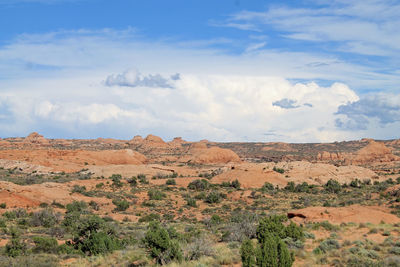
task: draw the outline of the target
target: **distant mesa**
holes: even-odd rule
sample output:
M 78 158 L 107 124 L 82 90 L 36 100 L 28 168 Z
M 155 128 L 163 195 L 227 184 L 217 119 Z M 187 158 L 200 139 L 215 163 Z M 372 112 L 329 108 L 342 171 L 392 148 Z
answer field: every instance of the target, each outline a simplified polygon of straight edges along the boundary
M 392 150 L 386 146 L 385 145 L 385 144 L 381 142 L 377 142 L 373 140 L 370 140 L 369 144 L 365 147 L 359 150 L 353 160 L 353 162 L 362 164 L 374 162 L 388 162 L 400 160 L 400 157 L 396 156 L 397 155 L 392 154 Z
M 184 162 L 189 162 L 199 164 L 203 164 L 226 163 L 235 162 L 233 163 L 241 162 L 240 158 L 233 150 L 216 147 L 212 147 L 208 148 L 206 142 L 199 142 L 191 145 L 187 155 L 182 157 L 179 161 Z
M 37 144 L 44 145 L 49 144 L 49 140 L 44 137 L 44 136 L 37 133 L 37 132 L 33 132 L 27 136 L 24 140 L 24 143 Z
M 144 139 L 141 137 L 143 136 L 137 135 L 133 137 L 129 142 L 134 144 L 138 144 L 142 143 Z
M 318 161 L 342 161 L 347 164 L 366 164 L 373 163 L 386 162 L 399 161 L 400 157 L 393 154 L 391 149 L 382 142 L 378 142 L 372 139 L 367 139 L 365 138 L 360 141 L 363 142 L 368 142 L 368 144 L 354 153 L 350 153 L 330 152 L 325 151 L 318 153 L 317 158 Z
M 165 143 L 162 138 L 151 134 L 149 134 L 145 139 L 146 142 L 160 143 L 165 144 Z

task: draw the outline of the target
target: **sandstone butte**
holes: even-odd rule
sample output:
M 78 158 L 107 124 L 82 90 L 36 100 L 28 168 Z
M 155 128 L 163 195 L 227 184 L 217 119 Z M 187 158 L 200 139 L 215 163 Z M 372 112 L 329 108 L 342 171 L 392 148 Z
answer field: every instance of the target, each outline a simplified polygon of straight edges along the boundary
M 360 165 L 372 163 L 385 162 L 399 161 L 400 157 L 393 154 L 391 149 L 387 147 L 384 143 L 375 141 L 371 139 L 364 139 L 360 142 L 368 142 L 368 145 L 367 145 L 354 153 L 330 152 L 325 151 L 318 153 L 317 158 L 318 161 L 343 161 L 347 164 L 353 164 Z M 396 140 L 391 143 L 395 145 L 400 141 Z

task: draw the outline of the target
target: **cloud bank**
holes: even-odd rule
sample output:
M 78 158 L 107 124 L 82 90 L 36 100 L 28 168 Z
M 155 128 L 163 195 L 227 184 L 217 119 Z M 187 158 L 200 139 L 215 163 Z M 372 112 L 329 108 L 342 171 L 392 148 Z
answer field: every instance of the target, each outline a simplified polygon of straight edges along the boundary
M 48 137 L 84 138 L 107 137 L 129 139 L 138 134 L 145 135 L 152 133 L 169 139 L 179 135 L 189 140 L 209 139 L 219 141 L 269 141 L 310 142 L 358 139 L 363 137 L 394 138 L 400 130 L 400 121 L 396 119 L 399 111 L 399 95 L 382 93 L 368 97 L 353 89 L 340 77 L 351 77 L 354 84 L 379 84 L 386 77 L 375 73 L 366 67 L 339 61 L 335 58 L 312 54 L 263 50 L 234 55 L 206 47 L 181 47 L 167 43 L 149 43 L 136 39 L 134 31 L 105 30 L 97 32 L 82 30 L 74 32 L 61 32 L 38 35 L 21 36 L 0 49 L 0 137 L 28 135 L 31 131 L 38 131 Z M 324 83 L 308 81 L 324 79 Z M 369 110 L 370 106 L 375 106 L 377 110 Z

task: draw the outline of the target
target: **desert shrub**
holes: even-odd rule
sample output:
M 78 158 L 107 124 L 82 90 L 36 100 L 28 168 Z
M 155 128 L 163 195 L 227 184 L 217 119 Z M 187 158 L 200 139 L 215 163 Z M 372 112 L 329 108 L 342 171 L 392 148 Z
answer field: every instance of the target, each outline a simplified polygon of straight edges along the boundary
M 318 247 L 323 253 L 325 253 L 331 250 L 338 249 L 340 248 L 340 245 L 338 241 L 337 240 L 329 238 L 323 241 L 322 241 Z
M 89 202 L 89 206 L 94 210 L 98 211 L 99 210 L 99 206 L 96 202 L 92 200 L 92 201 Z
M 284 267 L 288 267 L 292 266 L 294 259 L 293 255 L 289 251 L 285 243 L 277 236 L 271 233 L 266 233 L 263 240 L 263 243 L 260 243 L 260 247 L 257 252 L 256 257 L 256 262 L 257 266 L 271 266 Z
M 245 239 L 241 245 L 240 250 L 240 251 L 242 262 L 242 266 L 245 267 L 251 267 L 255 266 L 255 249 L 251 240 L 247 239 L 246 240 Z
M 339 182 L 335 180 L 331 179 L 324 185 L 324 187 L 326 192 L 331 193 L 339 193 L 342 189 L 342 188 Z
M 335 231 L 339 230 L 339 226 L 334 225 L 327 221 L 322 221 L 324 222 L 317 222 L 312 224 L 312 229 L 316 230 L 320 228 L 321 227 L 322 227 L 327 230 L 330 231 Z
M 282 236 L 285 238 L 289 237 L 295 241 L 300 240 L 300 241 L 304 240 L 304 234 L 303 229 L 296 224 L 292 222 L 290 222 L 290 224 L 284 228 Z
M 1 203 L 0 206 L 1 209 L 5 209 L 7 205 L 5 204 L 7 203 Z
M 154 258 L 158 264 L 164 265 L 168 263 L 173 260 L 181 261 L 183 257 L 181 247 L 180 249 L 179 243 L 175 240 L 171 239 L 169 235 L 167 230 L 160 225 L 157 221 L 152 221 L 149 225 L 148 230 L 143 240 L 143 242 L 150 253 L 150 256 Z
M 148 192 L 148 196 L 150 200 L 162 200 L 166 195 L 162 192 L 159 190 L 154 189 L 150 189 Z
M 115 199 L 111 202 L 117 207 L 113 210 L 116 211 L 124 211 L 128 209 L 130 205 L 128 201 L 124 199 Z
M 13 220 L 27 217 L 28 215 L 25 209 L 21 208 L 20 208 L 13 210 L 4 212 L 2 216 L 8 219 L 9 220 Z
M 226 195 L 216 191 L 212 191 L 206 196 L 205 201 L 207 203 L 214 204 L 212 203 L 217 203 L 221 202 L 222 199 L 226 197 Z
M 121 188 L 123 185 L 122 181 L 121 183 L 122 176 L 119 174 L 113 174 L 110 178 L 112 181 L 113 182 L 111 186 L 115 188 Z
M 57 213 L 55 213 L 53 209 L 49 208 L 47 208 L 33 213 L 31 218 L 30 223 L 32 226 L 36 226 L 51 227 L 57 224 L 61 221 L 61 214 Z
M 27 247 L 26 243 L 22 240 L 21 239 L 19 233 L 14 229 L 12 229 L 11 232 L 11 238 L 5 247 L 5 254 L 8 256 L 12 257 L 16 257 L 21 255 L 25 255 L 27 251 Z
M 350 187 L 357 188 L 361 187 L 361 183 L 362 184 L 360 180 L 359 179 L 355 179 L 351 181 L 349 185 Z
M 151 213 L 149 214 L 144 216 L 138 219 L 140 220 L 137 221 L 142 222 L 150 222 L 156 220 L 156 221 L 160 221 L 161 219 L 160 215 L 156 213 Z
M 286 237 L 284 235 L 285 225 L 282 223 L 287 220 L 286 216 L 273 215 L 268 217 L 262 218 L 259 222 L 256 232 L 257 239 L 258 239 L 260 243 L 264 243 L 264 240 L 266 235 L 271 233 L 280 237 L 282 238 Z
M 98 185 L 97 183 L 95 187 L 98 189 L 102 188 L 103 186 L 104 188 L 104 183 L 98 183 Z
M 255 250 L 255 256 L 256 262 L 255 266 L 268 266 L 287 267 L 292 266 L 294 259 L 294 255 L 290 252 L 282 238 L 289 238 L 293 240 L 292 238 L 285 235 L 303 236 L 297 232 L 302 228 L 297 229 L 296 227 L 292 226 L 285 227 L 283 223 L 288 218 L 285 216 L 272 215 L 261 219 L 257 228 L 256 233 L 258 244 Z M 245 239 L 242 243 L 241 253 L 243 266 L 253 266 L 247 264 L 253 264 L 254 258 L 251 257 L 252 250 L 249 241 Z
M 5 220 L 0 218 L 0 228 L 4 228 L 8 225 L 6 225 L 6 221 Z
M 236 178 L 235 180 L 231 182 L 231 187 L 232 187 L 236 189 L 240 189 L 241 184 L 240 183 Z
M 273 185 L 271 183 L 267 182 L 265 182 L 262 188 L 263 191 L 273 191 L 275 189 Z
M 143 184 L 147 184 L 149 183 L 147 179 L 145 174 L 139 174 L 137 177 L 140 183 Z
M 62 204 L 57 202 L 58 201 L 53 200 L 53 202 L 51 204 L 52 206 L 58 208 L 63 209 L 66 207 Z
M 66 205 L 67 213 L 76 212 L 83 213 L 87 213 L 87 209 L 88 207 L 86 202 L 82 201 L 73 201 L 73 202 Z
M 13 258 L 14 257 L 4 257 L 0 256 L 0 266 L 3 267 L 18 267 L 22 266 L 27 267 L 55 267 L 59 266 L 57 256 L 55 255 L 48 255 L 41 254 L 37 255 L 26 255 Z
M 256 233 L 258 218 L 258 216 L 253 213 L 245 212 L 237 213 L 232 215 L 230 221 L 224 229 L 225 232 L 223 238 L 224 241 L 236 241 L 241 242 L 247 239 L 252 239 L 256 237 Z
M 132 178 L 127 179 L 127 181 L 131 187 L 136 187 L 138 182 L 137 183 L 137 179 L 136 177 L 132 177 Z
M 187 201 L 187 206 L 192 207 L 197 207 L 196 200 L 192 198 L 189 198 L 185 201 Z
M 176 185 L 176 183 L 175 179 L 171 178 L 166 181 L 166 185 Z
M 195 190 L 200 191 L 208 189 L 210 187 L 210 183 L 205 179 L 196 179 L 188 184 L 188 188 L 192 190 Z
M 197 238 L 196 238 L 186 246 L 184 250 L 185 260 L 191 261 L 192 260 L 197 260 L 204 256 L 212 256 L 216 253 L 215 252 L 213 248 L 213 245 L 209 238 L 203 237 L 205 236 L 201 236 Z
M 74 185 L 71 191 L 71 193 L 77 193 L 84 194 L 86 191 L 86 187 L 84 186 Z
M 291 192 L 294 192 L 295 190 L 295 183 L 292 181 L 290 181 L 284 188 L 284 190 Z
M 31 250 L 36 253 L 42 253 L 40 252 L 47 253 L 55 253 L 57 250 L 58 244 L 56 239 L 51 237 L 37 236 L 32 238 L 35 245 L 35 247 Z
M 279 168 L 275 166 L 273 167 L 273 171 L 283 174 L 285 171 L 283 168 Z
M 64 237 L 65 233 L 65 229 L 61 227 L 57 226 L 55 227 L 53 227 L 49 229 L 47 233 L 51 236 L 54 237 L 60 238 Z
M 122 246 L 121 242 L 119 241 L 113 228 L 103 219 L 96 215 L 89 215 L 79 219 L 79 221 L 76 225 L 76 227 L 73 231 L 73 237 L 71 242 L 70 240 L 67 244 L 72 246 L 76 250 L 80 251 L 85 254 L 90 255 L 105 254 L 121 248 Z

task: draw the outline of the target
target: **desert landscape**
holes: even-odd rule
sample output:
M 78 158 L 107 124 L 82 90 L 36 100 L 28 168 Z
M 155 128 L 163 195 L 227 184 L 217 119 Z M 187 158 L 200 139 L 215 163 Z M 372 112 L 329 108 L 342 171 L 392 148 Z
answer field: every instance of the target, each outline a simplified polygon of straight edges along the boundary
M 167 142 L 154 135 L 136 136 L 129 140 L 105 139 L 48 139 L 38 133 L 31 133 L 28 137 L 0 139 L 0 227 L 1 265 L 8 266 L 150 266 L 159 264 L 171 266 L 250 266 L 262 260 L 267 260 L 266 266 L 276 266 L 268 262 L 269 252 L 258 252 L 262 238 L 271 238 L 268 231 L 279 231 L 276 240 L 279 266 L 399 266 L 400 259 L 400 140 L 384 140 L 363 139 L 358 141 L 325 143 L 223 143 L 207 141 L 189 142 L 178 137 Z

